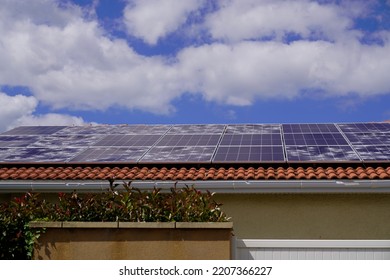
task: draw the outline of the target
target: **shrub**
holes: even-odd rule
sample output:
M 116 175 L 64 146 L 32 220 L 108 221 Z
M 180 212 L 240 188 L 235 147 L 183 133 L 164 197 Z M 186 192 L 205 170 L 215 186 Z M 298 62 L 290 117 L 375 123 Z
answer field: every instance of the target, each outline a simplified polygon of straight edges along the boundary
M 21 197 L 15 198 L 11 201 L 0 205 L 0 259 L 30 259 L 35 240 L 39 237 L 40 232 L 29 228 L 28 223 L 33 220 L 62 221 L 112 221 L 145 222 L 224 222 L 229 220 L 220 208 L 221 205 L 214 201 L 213 194 L 207 191 L 203 193 L 192 187 L 179 188 L 173 187 L 166 193 L 156 188 L 151 191 L 144 191 L 131 187 L 131 183 L 123 183 L 123 191 L 116 191 L 117 184 L 110 180 L 110 188 L 108 192 L 98 193 L 80 194 L 76 192 L 68 193 L 59 193 L 57 202 L 52 203 L 40 198 L 38 193 L 27 193 Z

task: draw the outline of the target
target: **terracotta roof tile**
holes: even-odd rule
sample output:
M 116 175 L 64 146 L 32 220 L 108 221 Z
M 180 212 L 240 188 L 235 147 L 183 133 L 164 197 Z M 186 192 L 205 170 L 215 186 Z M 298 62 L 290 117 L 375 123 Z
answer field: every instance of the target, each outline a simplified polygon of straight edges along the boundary
M 0 169 L 0 180 L 104 180 L 109 178 L 113 178 L 123 180 L 335 180 L 339 179 L 346 180 L 365 180 L 370 179 L 379 180 L 390 179 L 390 166 L 368 167 L 361 166 L 353 167 L 330 167 L 325 166 L 317 167 L 305 167 L 301 166 L 293 167 L 270 167 L 266 168 L 262 167 L 228 167 L 211 168 L 201 167 L 160 167 L 156 166 L 152 167 L 103 167 L 83 166 L 78 166 L 74 167 L 70 166 L 42 166 L 38 167 L 30 166 L 2 166 Z

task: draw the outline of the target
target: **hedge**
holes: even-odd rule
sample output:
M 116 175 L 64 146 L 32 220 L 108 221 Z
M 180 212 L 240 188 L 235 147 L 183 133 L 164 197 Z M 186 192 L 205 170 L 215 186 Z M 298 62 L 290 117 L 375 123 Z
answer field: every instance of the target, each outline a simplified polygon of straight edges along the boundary
M 39 193 L 27 193 L 10 201 L 0 204 L 0 259 L 31 259 L 34 243 L 41 233 L 37 230 L 28 228 L 28 223 L 33 220 L 56 221 L 109 221 L 142 222 L 223 222 L 230 220 L 220 208 L 221 204 L 217 203 L 213 198 L 214 193 L 206 192 L 201 192 L 192 187 L 179 188 L 173 187 L 166 193 L 156 188 L 151 191 L 144 191 L 131 187 L 131 183 L 123 183 L 124 191 L 115 190 L 116 185 L 111 180 L 109 190 L 102 193 L 93 193 L 81 194 L 74 191 L 70 193 L 59 193 L 56 201 L 52 202 L 42 199 Z

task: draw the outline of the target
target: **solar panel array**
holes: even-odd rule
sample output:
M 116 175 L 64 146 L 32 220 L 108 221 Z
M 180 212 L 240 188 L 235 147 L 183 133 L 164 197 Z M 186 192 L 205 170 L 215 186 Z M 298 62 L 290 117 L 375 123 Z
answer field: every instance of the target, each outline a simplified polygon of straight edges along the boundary
M 0 163 L 37 163 L 41 162 L 52 163 L 139 163 L 144 164 L 165 163 L 237 163 L 322 162 L 390 162 L 390 123 L 343 123 L 341 124 L 240 124 L 224 125 L 216 124 L 194 125 L 107 125 L 85 126 L 22 126 L 0 134 Z

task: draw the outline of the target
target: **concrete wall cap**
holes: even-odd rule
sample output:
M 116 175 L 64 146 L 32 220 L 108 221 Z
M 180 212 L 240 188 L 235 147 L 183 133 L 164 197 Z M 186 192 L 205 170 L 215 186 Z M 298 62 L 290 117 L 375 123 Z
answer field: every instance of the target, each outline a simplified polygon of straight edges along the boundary
M 65 228 L 118 228 L 118 222 L 81 222 L 83 221 L 78 222 L 68 221 L 64 221 L 62 227 Z
M 62 222 L 60 221 L 33 221 L 29 222 L 29 227 L 32 228 L 61 228 L 62 226 Z
M 233 228 L 233 223 L 231 222 L 176 222 L 176 228 L 185 229 L 185 228 L 198 229 L 205 229 L 209 228 L 216 229 L 229 229 Z
M 175 223 L 173 222 L 119 222 L 119 228 L 157 228 L 155 229 L 164 228 L 175 228 Z

